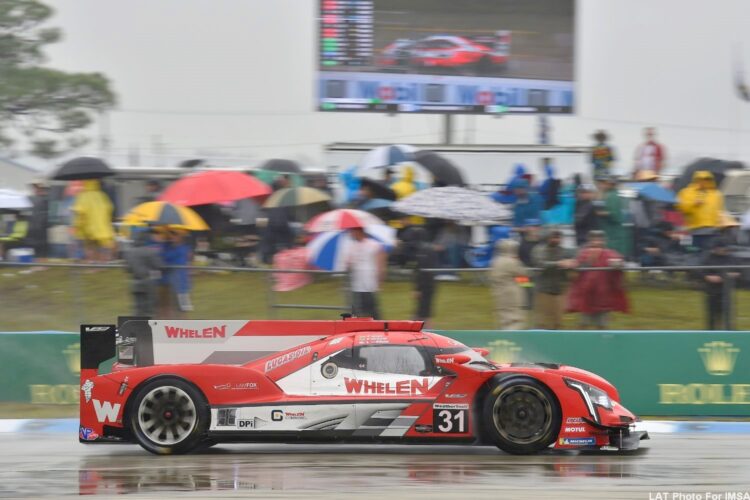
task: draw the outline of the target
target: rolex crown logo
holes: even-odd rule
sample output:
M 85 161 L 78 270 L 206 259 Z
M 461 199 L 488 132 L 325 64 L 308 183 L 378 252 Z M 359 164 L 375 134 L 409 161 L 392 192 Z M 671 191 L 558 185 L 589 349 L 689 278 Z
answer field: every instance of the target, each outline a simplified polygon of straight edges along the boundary
M 737 356 L 740 351 L 739 348 L 734 347 L 732 343 L 721 341 L 713 341 L 704 344 L 698 351 L 701 357 L 706 370 L 710 375 L 723 376 L 728 375 L 733 372 Z
M 76 343 L 68 346 L 62 352 L 65 356 L 67 365 L 71 373 L 78 374 L 80 373 L 80 343 Z
M 510 363 L 515 361 L 517 354 L 523 349 L 512 341 L 506 340 L 496 340 L 489 343 L 488 345 L 490 352 L 489 359 L 497 363 Z

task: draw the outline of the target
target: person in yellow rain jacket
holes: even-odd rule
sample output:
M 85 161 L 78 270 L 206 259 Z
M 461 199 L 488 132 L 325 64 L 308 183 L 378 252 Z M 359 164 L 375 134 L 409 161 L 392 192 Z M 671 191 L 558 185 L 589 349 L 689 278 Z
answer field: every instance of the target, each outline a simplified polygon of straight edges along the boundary
M 724 210 L 724 202 L 723 195 L 717 187 L 713 174 L 708 171 L 701 170 L 694 173 L 691 184 L 679 191 L 677 208 L 683 213 L 687 229 L 692 233 L 693 244 L 702 249 L 708 249 L 712 239 L 721 223 L 721 215 Z
M 417 187 L 414 181 L 415 174 L 413 167 L 407 165 L 402 168 L 400 180 L 392 184 L 391 188 L 396 194 L 397 199 L 401 199 L 407 197 L 417 191 Z
M 83 190 L 77 195 L 72 208 L 73 218 L 73 227 L 75 235 L 84 245 L 87 260 L 96 261 L 105 261 L 111 258 L 114 247 L 115 235 L 112 223 L 113 206 L 111 200 L 102 190 L 98 180 L 83 180 Z
M 401 168 L 401 176 L 400 180 L 392 184 L 390 187 L 395 193 L 398 200 L 405 198 L 416 192 L 418 189 L 414 180 L 415 174 L 413 167 L 407 165 Z M 409 216 L 406 220 L 407 223 L 411 225 L 422 225 L 426 222 L 424 218 L 417 216 Z M 392 227 L 399 229 L 404 227 L 403 221 L 392 221 Z

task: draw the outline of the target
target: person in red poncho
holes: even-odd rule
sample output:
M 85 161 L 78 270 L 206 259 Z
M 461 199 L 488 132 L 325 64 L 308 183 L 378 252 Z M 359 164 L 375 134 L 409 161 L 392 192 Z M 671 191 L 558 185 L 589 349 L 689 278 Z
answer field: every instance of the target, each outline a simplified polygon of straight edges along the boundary
M 585 270 L 580 271 L 571 288 L 568 299 L 568 312 L 581 312 L 581 329 L 592 327 L 599 329 L 607 329 L 608 313 L 615 311 L 626 313 L 630 310 L 625 290 L 622 270 Z M 578 267 L 620 267 L 623 263 L 623 259 L 619 252 L 605 247 L 606 238 L 602 231 L 590 231 L 587 245 L 581 249 L 577 257 Z

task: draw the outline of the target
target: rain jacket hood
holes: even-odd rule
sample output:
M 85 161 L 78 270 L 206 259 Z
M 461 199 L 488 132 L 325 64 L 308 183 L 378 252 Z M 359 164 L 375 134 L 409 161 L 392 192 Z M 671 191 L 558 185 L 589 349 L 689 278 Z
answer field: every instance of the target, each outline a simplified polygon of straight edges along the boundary
M 718 190 L 713 174 L 708 171 L 702 170 L 694 173 L 692 182 L 678 193 L 678 200 L 677 207 L 684 215 L 687 228 L 691 230 L 702 228 L 715 228 L 721 226 L 721 216 L 724 209 L 724 201 L 722 193 Z M 706 188 L 701 187 L 705 183 L 707 184 Z
M 520 244 L 516 240 L 510 239 L 503 239 L 498 241 L 495 245 L 495 247 L 498 251 L 498 255 L 505 257 L 512 257 L 517 258 L 519 253 Z
M 710 171 L 702 170 L 694 172 L 692 179 L 692 183 L 698 184 L 702 181 L 709 181 L 709 189 L 715 189 L 717 188 L 715 179 L 713 175 Z

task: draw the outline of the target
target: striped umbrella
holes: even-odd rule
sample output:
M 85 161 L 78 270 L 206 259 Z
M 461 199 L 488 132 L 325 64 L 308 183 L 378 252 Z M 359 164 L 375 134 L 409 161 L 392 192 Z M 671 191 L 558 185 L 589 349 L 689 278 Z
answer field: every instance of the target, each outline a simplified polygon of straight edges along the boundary
M 399 144 L 397 145 L 381 146 L 373 149 L 366 153 L 359 165 L 360 171 L 396 165 L 411 160 L 415 152 L 418 151 L 414 146 Z
M 346 258 L 354 241 L 347 231 L 332 231 L 319 234 L 306 246 L 308 263 L 320 269 L 334 271 L 343 271 L 346 267 Z M 392 250 L 396 243 L 396 229 L 383 225 L 374 225 L 364 229 L 367 236 L 381 243 L 386 251 Z
M 270 196 L 264 205 L 265 208 L 292 207 L 324 202 L 330 202 L 331 198 L 328 194 L 320 190 L 308 187 L 296 187 L 294 188 L 287 188 L 278 190 Z
M 141 226 L 145 225 L 160 226 L 168 226 L 175 229 L 183 229 L 193 231 L 204 231 L 210 228 L 201 217 L 193 210 L 187 207 L 182 206 L 162 201 L 153 201 L 140 204 L 129 211 L 123 218 L 123 224 L 133 226 Z
M 307 232 L 316 233 L 349 229 L 360 227 L 367 228 L 374 225 L 384 225 L 385 223 L 377 217 L 369 213 L 360 210 L 348 209 L 337 209 L 319 215 L 310 220 L 304 227 Z

